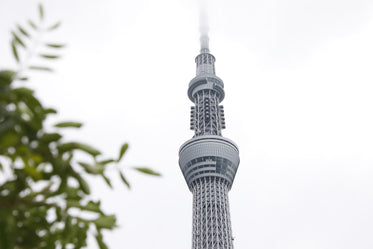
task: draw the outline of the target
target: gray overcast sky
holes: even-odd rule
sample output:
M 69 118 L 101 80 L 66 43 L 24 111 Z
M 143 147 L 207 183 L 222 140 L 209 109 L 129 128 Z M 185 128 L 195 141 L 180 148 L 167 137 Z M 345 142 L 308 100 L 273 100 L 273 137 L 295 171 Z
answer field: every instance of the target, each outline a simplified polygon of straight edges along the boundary
M 373 85 L 373 2 L 369 0 L 272 0 L 256 1 L 233 0 L 229 1 L 215 0 L 208 4 L 211 52 L 216 56 L 217 75 L 225 81 L 226 97 L 224 101 L 227 127 L 223 134 L 237 143 L 240 149 L 241 163 L 230 196 L 231 211 L 235 248 L 270 249 L 373 249 L 373 243 Z M 164 173 L 160 179 L 127 172 L 134 188 L 130 191 L 124 189 L 118 179 L 114 192 L 106 190 L 100 180 L 93 182 L 95 195 L 103 200 L 106 210 L 112 210 L 118 215 L 120 228 L 106 236 L 111 248 L 152 249 L 187 249 L 191 247 L 192 199 L 178 166 L 178 150 L 180 145 L 192 136 L 189 126 L 189 111 L 191 103 L 186 94 L 188 84 L 195 74 L 194 58 L 199 52 L 198 21 L 199 16 L 198 1 L 182 0 L 92 1 L 84 0 L 44 1 L 48 21 L 62 20 L 63 24 L 49 39 L 66 42 L 68 46 L 63 52 L 63 58 L 52 66 L 57 70 L 54 74 L 32 74 L 30 85 L 36 88 L 45 105 L 59 108 L 59 114 L 50 123 L 62 120 L 77 120 L 86 123 L 81 133 L 68 132 L 68 137 L 92 143 L 108 154 L 116 155 L 121 142 L 128 141 L 131 146 L 123 167 L 134 165 L 146 165 Z M 10 30 L 17 23 L 24 24 L 28 17 L 37 17 L 37 0 L 0 0 L 0 67 L 10 67 L 12 59 L 9 47 Z M 88 248 L 97 248 L 94 242 Z

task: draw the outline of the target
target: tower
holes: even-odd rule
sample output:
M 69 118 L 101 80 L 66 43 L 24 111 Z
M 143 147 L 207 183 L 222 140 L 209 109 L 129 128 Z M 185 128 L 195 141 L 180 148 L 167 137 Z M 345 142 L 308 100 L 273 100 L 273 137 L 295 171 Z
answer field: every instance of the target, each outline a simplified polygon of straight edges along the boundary
M 196 66 L 196 75 L 189 84 L 188 93 L 188 97 L 195 104 L 191 108 L 191 115 L 190 128 L 195 131 L 193 138 L 185 142 L 181 147 L 179 151 L 179 164 L 188 186 L 193 195 L 193 218 L 192 249 L 233 249 L 233 241 L 229 208 L 228 193 L 232 186 L 239 163 L 239 154 L 238 147 L 230 140 L 222 136 L 221 130 L 225 128 L 224 108 L 219 104 L 223 101 L 225 94 L 223 81 L 215 75 L 215 57 L 209 52 L 207 36 L 202 36 L 200 54 L 195 58 Z

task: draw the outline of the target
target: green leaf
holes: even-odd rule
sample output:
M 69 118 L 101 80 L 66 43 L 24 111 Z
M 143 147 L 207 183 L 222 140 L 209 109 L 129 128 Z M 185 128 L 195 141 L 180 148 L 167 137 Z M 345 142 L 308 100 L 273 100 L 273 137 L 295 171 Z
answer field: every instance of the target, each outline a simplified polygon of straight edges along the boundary
M 93 220 L 93 223 L 99 228 L 114 229 L 112 228 L 116 227 L 116 217 L 113 215 L 101 215 L 100 217 L 95 220 Z
M 56 124 L 53 126 L 60 128 L 65 128 L 69 127 L 80 128 L 82 125 L 82 123 L 74 122 L 61 122 Z
M 48 109 L 44 109 L 44 114 L 56 114 L 57 112 L 55 109 L 51 108 L 46 108 Z
M 82 198 L 79 192 L 80 190 L 79 188 L 71 187 L 67 186 L 67 182 L 66 184 L 61 182 L 61 184 L 65 185 L 63 189 L 63 190 L 66 195 L 66 199 L 71 200 L 78 201 Z M 74 203 L 73 201 L 72 203 Z
M 24 170 L 28 175 L 32 177 L 33 180 L 37 181 L 41 179 L 42 179 L 42 172 L 38 171 L 35 167 L 29 166 L 27 163 L 24 168 Z
M 42 141 L 48 143 L 57 141 L 63 137 L 60 134 L 56 133 L 44 133 L 40 139 Z
M 75 207 L 81 209 L 79 210 L 84 210 L 93 212 L 102 214 L 103 216 L 104 214 L 100 207 L 101 203 L 100 201 L 96 202 L 90 201 L 85 206 L 81 204 L 79 200 L 77 200 L 69 199 L 68 201 L 67 199 L 66 205 L 69 207 Z
M 102 174 L 104 172 L 105 168 L 106 167 L 102 164 L 98 164 L 100 163 L 93 165 L 82 162 L 78 162 L 78 164 L 82 166 L 87 173 L 95 175 Z
M 61 24 L 61 22 L 58 22 L 56 23 L 47 29 L 50 31 L 57 29 Z
M 59 55 L 51 55 L 43 54 L 39 54 L 39 56 L 47 59 L 56 59 L 60 57 Z
M 130 184 L 129 183 L 126 179 L 121 171 L 119 171 L 120 177 L 124 184 L 129 188 L 130 188 Z
M 14 71 L 6 70 L 1 70 L 0 73 L 0 85 L 9 85 L 13 80 L 13 76 L 14 78 L 15 73 Z
M 110 179 L 103 174 L 101 174 L 105 181 L 111 189 L 112 187 L 113 189 Z
M 38 30 L 38 28 L 36 24 L 31 20 L 28 20 L 29 25 L 35 30 Z
M 90 193 L 90 189 L 88 184 L 80 175 L 76 175 L 76 179 L 78 180 L 80 188 L 85 194 L 89 195 Z
M 96 240 L 99 247 L 99 249 L 108 249 L 108 248 L 103 240 L 103 238 L 101 234 L 102 233 L 98 233 L 96 236 Z
M 124 144 L 123 144 L 120 150 L 119 156 L 117 160 L 118 163 L 122 158 L 124 154 L 128 148 L 128 144 L 126 143 Z
M 37 100 L 33 94 L 33 90 L 26 88 L 22 87 L 20 88 L 16 88 L 11 91 L 15 94 L 16 98 L 24 103 L 24 105 L 20 106 L 20 110 L 30 118 L 30 126 L 31 124 L 34 129 L 41 129 L 42 127 L 42 121 L 45 117 L 41 104 L 38 99 Z
M 16 88 L 12 90 L 12 92 L 18 95 L 22 95 L 24 98 L 25 94 L 26 96 L 29 95 L 29 96 L 33 94 L 34 92 L 33 90 L 25 87 L 18 87 L 20 88 Z
M 29 66 L 29 69 L 36 70 L 47 71 L 51 72 L 54 71 L 50 68 L 41 66 Z
M 24 36 L 29 37 L 29 35 L 24 28 L 23 28 L 19 25 L 17 25 L 18 29 Z
M 106 159 L 108 160 L 104 160 L 97 162 L 100 164 L 104 165 L 115 162 L 115 160 L 111 159 Z
M 102 153 L 99 151 L 88 145 L 76 142 L 70 142 L 72 143 L 67 143 L 59 145 L 58 147 L 61 153 L 74 150 L 81 150 L 90 154 L 93 156 L 96 156 Z
M 33 154 L 30 156 L 33 161 L 37 164 L 38 164 L 44 161 L 44 159 L 41 155 L 37 154 Z
M 98 174 L 97 170 L 96 172 L 93 166 L 87 163 L 82 162 L 78 162 L 78 164 L 82 166 L 85 170 L 86 171 L 89 173 L 96 174 Z
M 20 136 L 19 136 L 16 134 L 11 133 L 7 133 L 0 137 L 0 148 L 7 148 L 14 145 L 14 144 L 20 140 Z
M 12 31 L 13 38 L 16 40 L 14 41 L 16 41 L 23 47 L 25 47 L 25 44 L 23 42 L 16 33 Z
M 19 61 L 19 57 L 17 49 L 15 43 L 14 39 L 11 44 L 12 48 L 12 50 L 14 57 L 15 58 L 18 63 Z
M 57 44 L 47 43 L 46 46 L 53 48 L 62 48 L 66 46 L 65 44 Z
M 23 81 L 27 81 L 28 79 L 28 77 L 21 77 L 16 79 L 19 79 L 17 80 Z
M 103 214 L 102 210 L 100 208 L 100 203 L 101 205 L 100 201 L 95 202 L 91 201 L 89 201 L 85 207 L 84 205 L 82 209 L 85 210 L 99 213 Z
M 148 168 L 139 167 L 135 167 L 134 169 L 145 174 L 147 174 L 157 176 L 161 176 L 161 174 L 152 170 Z
M 40 2 L 38 6 L 39 12 L 39 16 L 42 21 L 44 18 L 44 11 L 43 6 Z
M 68 208 L 73 207 L 80 208 L 81 206 L 80 202 L 78 201 L 80 200 L 69 199 L 67 200 L 66 201 L 66 207 Z

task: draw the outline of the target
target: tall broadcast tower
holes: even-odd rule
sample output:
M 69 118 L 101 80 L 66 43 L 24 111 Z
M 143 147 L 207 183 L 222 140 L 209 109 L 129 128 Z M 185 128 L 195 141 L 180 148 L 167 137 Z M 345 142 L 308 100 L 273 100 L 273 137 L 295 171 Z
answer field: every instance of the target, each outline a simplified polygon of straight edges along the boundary
M 189 188 L 193 195 L 193 218 L 192 249 L 233 249 L 233 241 L 229 208 L 228 193 L 232 186 L 239 163 L 239 153 L 237 145 L 230 140 L 222 136 L 221 130 L 225 128 L 225 122 L 223 106 L 219 104 L 223 101 L 225 95 L 223 81 L 215 75 L 215 57 L 209 53 L 208 42 L 208 36 L 202 36 L 200 54 L 195 58 L 196 66 L 196 75 L 189 84 L 188 93 L 188 97 L 195 104 L 191 108 L 191 118 L 190 127 L 195 133 L 192 139 L 185 142 L 181 147 L 179 151 L 179 164 Z

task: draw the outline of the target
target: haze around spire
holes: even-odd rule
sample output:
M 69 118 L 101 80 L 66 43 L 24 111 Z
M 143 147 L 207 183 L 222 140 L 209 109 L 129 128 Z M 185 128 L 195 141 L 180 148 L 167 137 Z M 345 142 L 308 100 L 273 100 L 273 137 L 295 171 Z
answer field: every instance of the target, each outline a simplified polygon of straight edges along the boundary
M 207 5 L 207 0 L 204 0 L 200 1 L 200 11 L 199 22 L 200 40 L 201 52 L 209 52 L 209 34 L 208 36 L 209 31 Z

